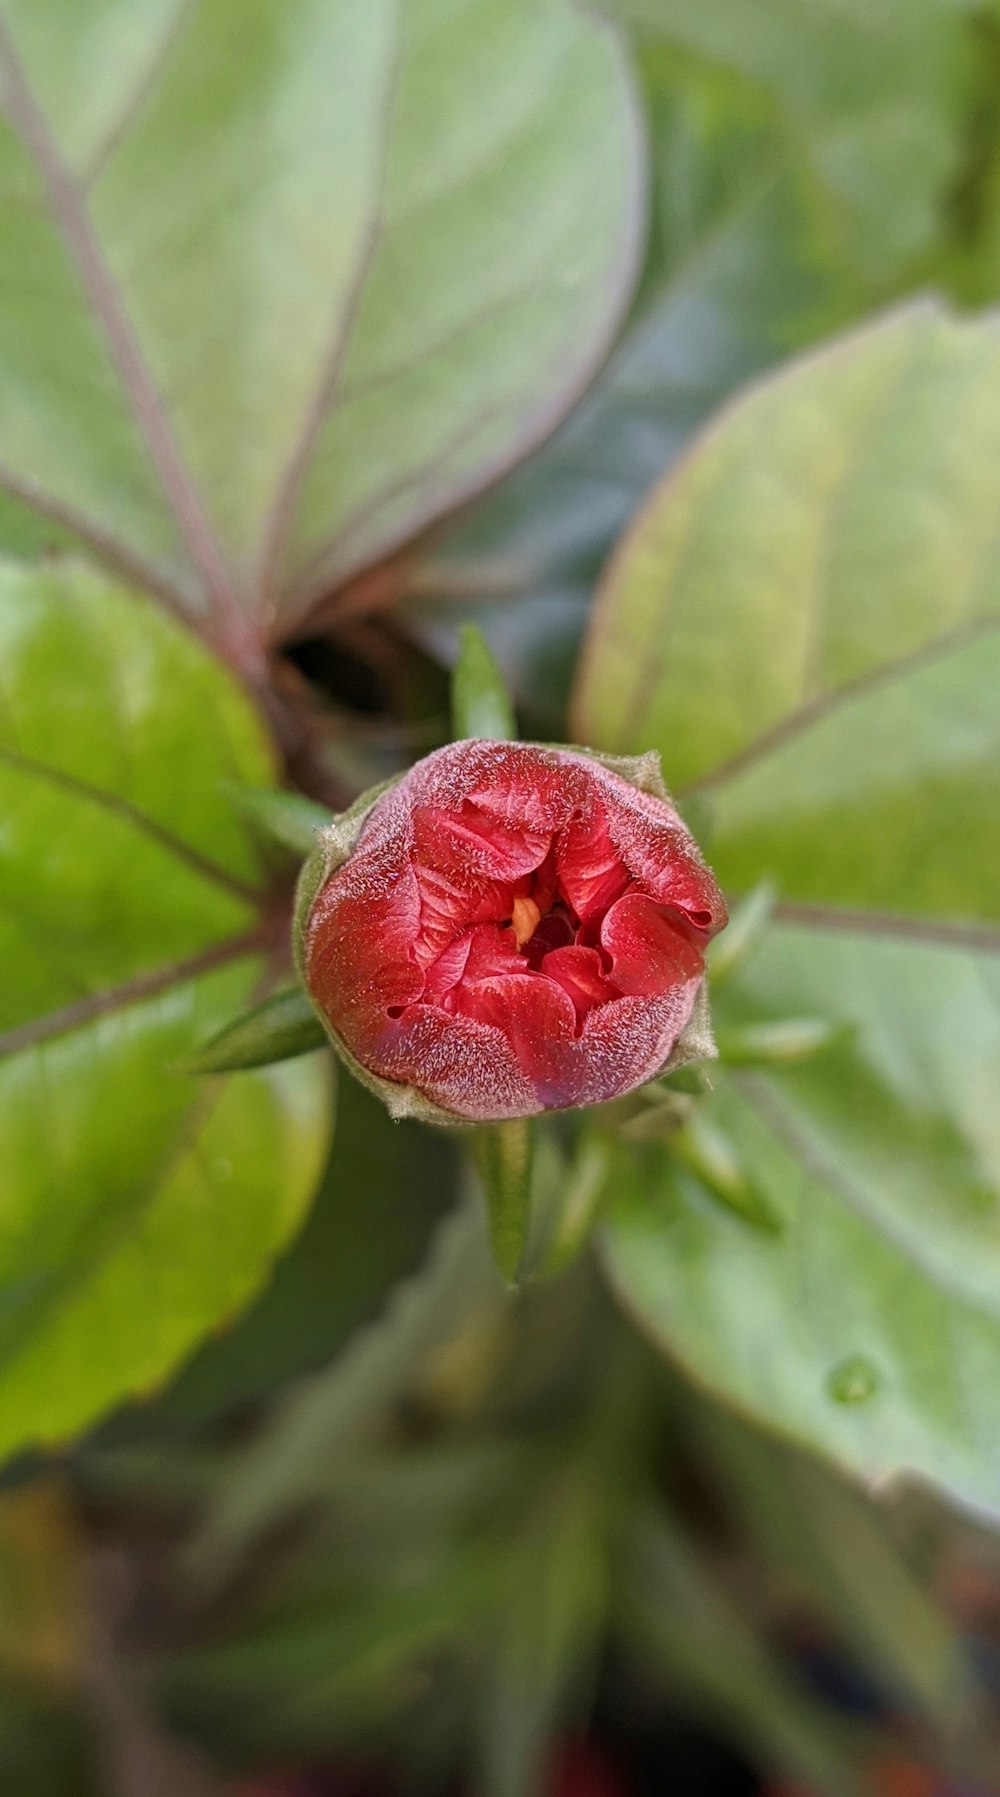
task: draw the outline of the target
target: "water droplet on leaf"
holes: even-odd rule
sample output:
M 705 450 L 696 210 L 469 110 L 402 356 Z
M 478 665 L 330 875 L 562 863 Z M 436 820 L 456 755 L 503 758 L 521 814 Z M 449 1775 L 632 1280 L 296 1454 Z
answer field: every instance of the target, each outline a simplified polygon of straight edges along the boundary
M 839 1363 L 828 1376 L 827 1383 L 828 1391 L 836 1402 L 846 1405 L 853 1405 L 866 1402 L 874 1396 L 878 1387 L 878 1374 L 872 1363 L 862 1356 L 852 1356 Z

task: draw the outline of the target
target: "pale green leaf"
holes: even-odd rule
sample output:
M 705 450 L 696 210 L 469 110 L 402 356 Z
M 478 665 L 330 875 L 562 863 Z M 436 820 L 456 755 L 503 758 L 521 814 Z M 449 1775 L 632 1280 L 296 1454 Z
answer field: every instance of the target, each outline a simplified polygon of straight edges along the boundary
M 395 1284 L 412 1273 L 425 1255 L 431 1230 L 454 1200 L 458 1157 L 452 1133 L 391 1120 L 383 1105 L 356 1080 L 339 1081 L 335 1142 L 310 1217 L 260 1298 L 234 1329 L 207 1342 L 161 1402 L 170 1420 L 201 1421 L 275 1390 L 286 1380 L 327 1362 L 342 1350 L 355 1329 L 377 1313 Z
M 711 861 L 731 892 L 774 881 L 779 893 L 770 930 L 717 992 L 719 1032 L 780 1029 L 796 1017 L 832 1026 L 822 1054 L 714 1079 L 708 1119 L 732 1142 L 748 1178 L 780 1207 L 785 1229 L 766 1242 L 705 1203 L 688 1175 L 662 1161 L 642 1202 L 628 1204 L 613 1226 L 611 1254 L 623 1292 L 692 1370 L 760 1417 L 835 1454 L 871 1477 L 917 1471 L 977 1505 L 1000 1508 L 995 1383 L 986 1371 L 1000 1353 L 1000 883 L 987 842 L 1000 795 L 1000 586 L 1000 337 L 994 317 L 960 322 L 927 305 L 893 315 L 762 383 L 719 420 L 643 513 L 606 583 L 578 692 L 576 733 L 611 750 L 661 749 L 668 781 L 700 806 Z
M 381 556 L 513 462 L 555 425 L 601 356 L 632 283 L 637 245 L 639 163 L 634 100 L 612 28 L 563 0 L 252 0 L 241 8 L 160 0 L 139 10 L 114 0 L 6 0 L 0 26 L 6 122 L 0 130 L 0 201 L 6 245 L 0 295 L 0 487 L 86 539 L 102 556 L 191 608 L 210 601 L 232 621 L 240 603 L 264 621 L 300 615 L 314 597 Z

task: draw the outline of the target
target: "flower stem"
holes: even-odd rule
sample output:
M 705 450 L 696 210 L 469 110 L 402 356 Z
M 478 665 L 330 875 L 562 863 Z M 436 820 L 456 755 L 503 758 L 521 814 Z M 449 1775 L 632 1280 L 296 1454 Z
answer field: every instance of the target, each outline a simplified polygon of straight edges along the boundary
M 529 1220 L 532 1159 L 532 1135 L 529 1119 L 518 1119 L 497 1124 L 483 1125 L 474 1131 L 471 1140 L 473 1159 L 486 1196 L 491 1243 L 497 1267 L 508 1283 L 513 1283 L 523 1256 Z

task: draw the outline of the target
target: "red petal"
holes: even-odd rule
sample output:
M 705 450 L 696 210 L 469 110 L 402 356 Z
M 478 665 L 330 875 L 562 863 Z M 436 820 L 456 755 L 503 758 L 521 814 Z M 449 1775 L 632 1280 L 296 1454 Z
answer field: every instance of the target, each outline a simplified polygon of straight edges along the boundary
M 468 959 L 471 940 L 471 933 L 465 932 L 452 941 L 426 970 L 424 987 L 420 997 L 423 1002 L 441 1003 L 463 977 Z
M 556 751 L 530 745 L 460 742 L 436 752 L 417 765 L 395 791 L 401 793 L 408 809 L 426 808 L 461 818 L 477 834 L 502 840 L 506 831 L 516 841 L 530 834 L 545 840 L 562 827 L 585 792 L 585 778 L 579 757 L 565 758 Z
M 463 983 L 457 999 L 462 1012 L 503 1031 L 515 1058 L 532 1085 L 540 1107 L 555 1106 L 574 1102 L 575 1069 L 565 1052 L 573 1046 L 576 1029 L 576 1014 L 572 1000 L 560 985 L 533 973 L 520 973 Z
M 440 955 L 450 942 L 472 924 L 491 921 L 497 923 L 510 914 L 510 883 L 494 881 L 478 886 L 461 886 L 438 870 L 416 862 L 414 871 L 419 897 L 419 919 L 414 931 L 414 951 L 419 964 L 427 966 Z
M 702 862 L 696 843 L 673 807 L 655 796 L 638 791 L 605 769 L 598 770 L 611 842 L 630 874 L 658 901 L 680 909 L 706 940 L 724 926 L 727 916 L 724 900 L 712 875 Z
M 582 758 L 531 745 L 507 744 L 499 749 L 494 745 L 482 759 L 476 780 L 467 789 L 469 798 L 488 816 L 519 831 L 527 830 L 549 835 L 565 826 L 575 806 L 583 800 L 587 785 L 587 770 Z
M 512 881 L 534 870 L 546 856 L 552 832 L 513 826 L 466 802 L 455 813 L 433 806 L 419 806 L 413 812 L 414 854 L 418 863 L 447 873 L 457 884 L 471 887 L 484 882 Z
M 391 880 L 373 856 L 359 855 L 332 877 L 317 898 L 310 919 L 306 951 L 308 986 L 340 1034 L 360 1059 L 366 1043 L 376 1039 L 389 1006 L 404 1005 L 419 995 L 423 981 L 412 952 L 420 911 L 416 880 L 407 865 L 392 869 Z
M 601 925 L 601 943 L 611 958 L 611 972 L 614 983 L 622 993 L 654 997 L 700 977 L 703 965 L 702 950 L 663 909 L 643 894 L 633 890 L 614 903 Z
M 561 888 L 569 904 L 582 920 L 602 913 L 629 885 L 629 873 L 618 850 L 612 841 L 604 809 L 596 795 L 592 794 L 571 820 L 557 842 L 557 861 Z
M 590 1104 L 616 1098 L 655 1076 L 662 1069 L 691 1014 L 700 981 L 695 979 L 656 999 L 625 996 L 589 1012 L 578 1045 L 586 1064 L 586 1088 L 577 1102 Z
M 415 1087 L 445 1109 L 471 1121 L 487 1121 L 528 1114 L 541 1108 L 529 1079 L 504 1031 L 467 1016 L 420 1003 L 409 1005 L 400 1020 L 385 1020 L 379 1046 L 368 1055 L 366 1064 L 380 1076 Z
M 589 1011 L 619 995 L 618 991 L 605 976 L 600 956 L 595 949 L 575 946 L 557 947 L 544 956 L 541 965 L 542 976 L 555 980 L 573 1001 L 578 1021 L 582 1021 Z
M 497 976 L 516 975 L 520 977 L 525 973 L 525 962 L 518 953 L 512 928 L 499 929 L 494 925 L 482 925 L 470 931 L 470 949 L 465 975 L 466 980 L 472 982 Z

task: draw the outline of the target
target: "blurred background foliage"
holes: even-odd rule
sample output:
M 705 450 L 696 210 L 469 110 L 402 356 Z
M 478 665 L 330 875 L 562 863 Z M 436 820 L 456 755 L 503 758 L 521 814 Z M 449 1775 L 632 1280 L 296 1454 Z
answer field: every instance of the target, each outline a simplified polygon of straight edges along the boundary
M 333 1145 L 312 1213 L 251 1308 L 228 1315 L 171 1380 L 151 1366 L 147 1391 L 73 1444 L 11 1460 L 0 1493 L 0 1788 L 37 1797 L 403 1797 L 645 1797 L 668 1791 L 923 1797 L 1000 1791 L 1000 1540 L 986 1495 L 996 1453 L 954 1473 L 962 1511 L 920 1484 L 862 1485 L 752 1421 L 726 1325 L 737 1307 L 698 1281 L 705 1245 L 741 1211 L 734 1280 L 753 1284 L 769 1226 L 753 1205 L 783 1173 L 749 1149 L 750 1174 L 697 1141 L 667 1186 L 649 1142 L 608 1175 L 602 1142 L 555 1134 L 538 1177 L 573 1193 L 585 1226 L 564 1243 L 564 1270 L 509 1300 L 491 1265 L 479 1206 L 454 1142 L 388 1119 L 365 1091 L 342 1080 Z M 601 570 L 638 506 L 712 413 L 786 358 L 929 288 L 964 309 L 1000 300 L 1000 9 L 968 0 L 607 0 L 623 33 L 642 104 L 647 226 L 632 306 L 593 381 L 555 434 L 474 502 L 342 579 L 283 644 L 278 680 L 324 721 L 325 770 L 349 794 L 446 736 L 448 675 L 461 623 L 480 623 L 510 678 L 526 736 L 564 737 L 581 640 Z M 719 1002 L 722 1025 L 737 1033 L 768 1013 L 837 1008 L 770 950 Z M 789 1429 L 871 1475 L 886 1447 L 850 1435 L 878 1374 L 860 1355 L 833 1369 L 837 1423 Z M 886 1146 L 873 1124 L 870 1159 L 959 1181 L 951 1136 L 913 1137 L 910 1116 Z M 8 495 L 0 505 L 0 543 L 26 562 L 76 541 L 73 532 Z M 836 1082 L 850 1104 L 864 1077 L 848 1034 L 789 1081 L 806 1113 Z M 988 1428 L 997 1359 L 970 1347 L 955 1402 Z M 650 1192 L 694 1208 L 683 1251 L 646 1239 Z M 758 1326 L 797 1372 L 799 1351 L 762 1281 Z M 977 1236 L 956 1243 L 943 1225 L 940 1252 L 975 1287 Z M 612 1249 L 582 1242 L 598 1200 L 618 1205 Z M 240 57 L 241 5 L 211 0 Z M 887 1276 L 874 1301 L 911 1306 L 910 1287 Z M 579 698 L 575 709 L 620 704 L 617 691 Z M 69 8 L 52 9 L 66 44 L 77 30 Z M 270 1224 L 272 1251 L 291 1224 Z

